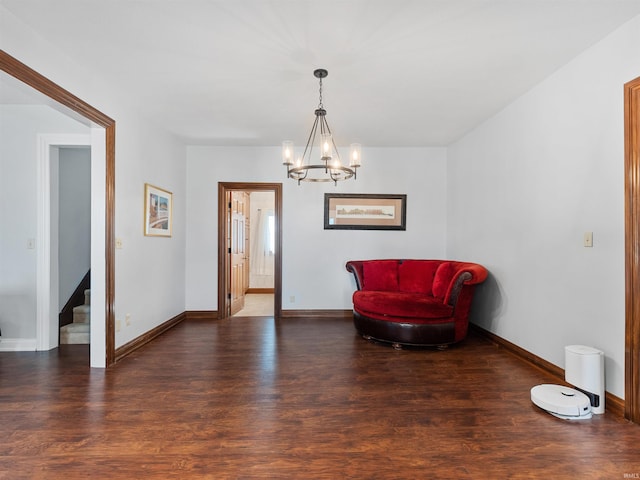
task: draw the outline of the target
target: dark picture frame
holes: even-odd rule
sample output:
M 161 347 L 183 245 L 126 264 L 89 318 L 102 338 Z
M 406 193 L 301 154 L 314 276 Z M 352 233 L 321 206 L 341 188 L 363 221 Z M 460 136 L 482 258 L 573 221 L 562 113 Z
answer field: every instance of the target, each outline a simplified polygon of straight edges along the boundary
M 339 194 L 325 193 L 324 206 L 324 229 L 359 230 L 406 230 L 406 194 Z

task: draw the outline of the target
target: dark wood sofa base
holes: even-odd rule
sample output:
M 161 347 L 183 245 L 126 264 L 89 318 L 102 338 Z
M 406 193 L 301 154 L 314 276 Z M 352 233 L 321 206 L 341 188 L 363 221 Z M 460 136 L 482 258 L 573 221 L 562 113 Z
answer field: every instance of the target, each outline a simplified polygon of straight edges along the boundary
M 358 333 L 365 337 L 381 342 L 393 344 L 397 348 L 403 345 L 421 347 L 443 347 L 450 344 L 455 343 L 455 322 L 451 322 L 434 324 L 425 324 L 403 323 L 385 321 L 369 318 L 354 311 L 354 325 Z

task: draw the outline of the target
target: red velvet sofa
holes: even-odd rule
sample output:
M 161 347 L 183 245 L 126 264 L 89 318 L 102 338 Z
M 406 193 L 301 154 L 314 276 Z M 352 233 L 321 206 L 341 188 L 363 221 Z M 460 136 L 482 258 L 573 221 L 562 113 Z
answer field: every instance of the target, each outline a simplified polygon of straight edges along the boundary
M 476 263 L 442 260 L 415 260 L 386 259 L 382 260 L 348 261 L 345 268 L 354 275 L 357 288 L 353 295 L 354 326 L 364 338 L 393 343 L 395 349 L 405 345 L 446 347 L 467 337 L 468 317 L 475 287 L 487 278 L 487 269 Z

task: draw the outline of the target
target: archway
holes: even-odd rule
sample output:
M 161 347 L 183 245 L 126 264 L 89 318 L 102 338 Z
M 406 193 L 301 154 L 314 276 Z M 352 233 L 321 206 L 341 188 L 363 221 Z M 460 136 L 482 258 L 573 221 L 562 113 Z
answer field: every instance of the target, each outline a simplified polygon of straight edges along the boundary
M 105 212 L 104 245 L 104 268 L 100 268 L 104 273 L 105 337 L 105 345 L 104 364 L 102 358 L 95 360 L 92 355 L 92 366 L 111 366 L 115 361 L 114 299 L 115 295 L 115 261 L 114 248 L 115 242 L 114 223 L 115 201 L 115 121 L 2 50 L 0 50 L 0 69 L 25 84 L 40 92 L 59 104 L 78 114 L 91 125 L 103 127 L 104 143 L 104 170 L 105 174 L 104 187 Z

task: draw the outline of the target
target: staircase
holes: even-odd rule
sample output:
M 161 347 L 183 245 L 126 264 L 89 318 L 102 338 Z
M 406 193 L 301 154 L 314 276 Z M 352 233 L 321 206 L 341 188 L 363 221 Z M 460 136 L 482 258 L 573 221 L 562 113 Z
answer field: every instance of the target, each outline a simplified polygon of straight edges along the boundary
M 90 344 L 90 289 L 86 289 L 84 292 L 84 304 L 73 308 L 73 322 L 60 328 L 60 344 Z

